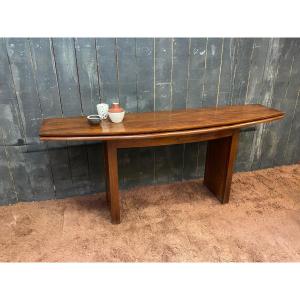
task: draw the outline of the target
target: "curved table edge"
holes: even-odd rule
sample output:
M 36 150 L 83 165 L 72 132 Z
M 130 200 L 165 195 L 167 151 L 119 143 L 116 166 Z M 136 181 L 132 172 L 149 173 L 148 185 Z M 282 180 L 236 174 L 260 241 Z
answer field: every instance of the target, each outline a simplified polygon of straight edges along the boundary
M 242 123 L 230 125 L 215 127 L 203 128 L 199 129 L 183 130 L 164 132 L 156 133 L 138 134 L 130 135 L 122 135 L 100 136 L 44 136 L 40 135 L 40 140 L 43 141 L 108 141 L 131 140 L 135 140 L 151 138 L 175 137 L 177 136 L 202 134 L 220 131 L 225 130 L 235 129 L 247 127 L 254 126 L 258 124 L 270 122 L 284 118 L 284 114 L 278 116 L 269 118 Z

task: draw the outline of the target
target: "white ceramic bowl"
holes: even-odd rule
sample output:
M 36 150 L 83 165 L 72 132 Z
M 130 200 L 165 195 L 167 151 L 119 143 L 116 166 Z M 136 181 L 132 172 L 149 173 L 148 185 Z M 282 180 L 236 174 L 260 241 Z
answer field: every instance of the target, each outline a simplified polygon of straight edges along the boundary
M 108 112 L 109 117 L 112 122 L 115 123 L 119 123 L 123 121 L 125 113 L 125 111 L 121 111 L 123 112 Z

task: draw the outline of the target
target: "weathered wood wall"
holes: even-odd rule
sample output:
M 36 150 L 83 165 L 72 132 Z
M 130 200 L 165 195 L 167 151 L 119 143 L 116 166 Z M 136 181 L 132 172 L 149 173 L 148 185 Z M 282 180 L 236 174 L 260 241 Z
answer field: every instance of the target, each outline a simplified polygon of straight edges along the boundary
M 110 104 L 113 99 L 118 99 L 127 111 L 152 111 L 243 103 L 260 103 L 284 110 L 286 114 L 284 121 L 259 126 L 255 129 L 243 131 L 240 141 L 236 170 L 249 170 L 293 163 L 300 161 L 300 39 L 186 38 L 155 38 L 121 39 L 86 38 L 24 39 L 0 39 L 0 204 L 64 197 L 104 190 L 105 185 L 101 143 L 68 143 L 64 142 L 42 143 L 37 136 L 42 118 L 92 114 L 96 112 L 95 106 L 100 97 Z M 122 187 L 151 183 L 161 183 L 200 177 L 203 173 L 206 143 L 198 143 L 155 148 L 120 150 L 120 183 Z

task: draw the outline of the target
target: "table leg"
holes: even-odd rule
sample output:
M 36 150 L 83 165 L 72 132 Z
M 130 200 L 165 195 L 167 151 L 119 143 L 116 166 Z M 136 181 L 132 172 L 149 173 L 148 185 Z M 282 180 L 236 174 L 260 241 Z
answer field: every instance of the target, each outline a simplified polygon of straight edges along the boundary
M 105 168 L 105 172 L 106 190 L 106 201 L 109 208 L 110 210 L 110 202 L 111 204 L 110 195 L 109 178 L 108 160 L 107 149 L 107 142 L 104 141 L 103 143 L 104 145 L 104 156 Z
M 211 192 L 223 203 L 227 203 L 229 200 L 230 190 L 235 159 L 237 151 L 238 146 L 238 142 L 240 130 L 235 130 L 231 136 L 214 140 L 209 141 L 207 147 L 206 162 L 205 166 L 204 183 Z
M 113 142 L 106 141 L 105 144 L 106 178 L 106 182 L 107 200 L 110 206 L 111 216 L 111 222 L 115 224 L 120 224 L 120 202 L 119 198 L 118 175 L 118 169 L 117 152 L 117 148 Z

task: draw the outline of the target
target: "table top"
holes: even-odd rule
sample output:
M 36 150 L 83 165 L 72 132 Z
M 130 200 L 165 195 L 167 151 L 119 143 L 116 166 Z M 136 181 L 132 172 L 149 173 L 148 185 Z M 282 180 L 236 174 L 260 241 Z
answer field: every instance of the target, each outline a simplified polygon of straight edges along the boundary
M 259 123 L 272 121 L 283 117 L 284 113 L 278 110 L 257 104 L 251 104 L 247 105 L 238 105 L 191 109 L 172 111 L 149 112 L 137 113 L 127 113 L 122 123 L 115 124 L 107 120 L 101 121 L 101 125 L 90 125 L 85 116 L 60 118 L 44 119 L 40 131 L 40 136 L 41 140 L 88 140 L 92 139 L 105 140 L 122 138 L 143 135 L 151 135 L 156 137 L 177 132 L 190 131 L 209 132 L 213 130 L 218 130 L 234 128 L 239 128 L 254 125 Z

